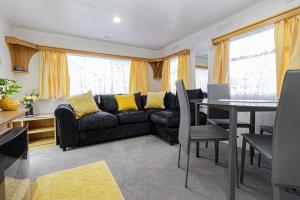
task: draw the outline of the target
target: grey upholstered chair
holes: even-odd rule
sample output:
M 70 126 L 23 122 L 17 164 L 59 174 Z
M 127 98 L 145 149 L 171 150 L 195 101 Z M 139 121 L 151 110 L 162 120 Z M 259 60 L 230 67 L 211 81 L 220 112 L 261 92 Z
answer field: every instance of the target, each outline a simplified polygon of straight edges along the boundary
M 187 161 L 186 172 L 185 186 L 187 189 L 188 174 L 189 170 L 190 152 L 190 143 L 194 141 L 196 142 L 203 141 L 216 141 L 214 142 L 225 141 L 229 139 L 228 134 L 226 130 L 218 126 L 212 125 L 190 126 L 191 122 L 190 112 L 190 108 L 188 99 L 184 84 L 182 80 L 178 80 L 180 81 L 176 81 L 176 87 L 178 95 L 180 107 L 180 122 L 178 139 L 179 141 L 178 167 L 180 167 L 181 148 L 187 153 L 188 157 Z M 219 151 L 215 148 L 215 152 Z
M 272 173 L 273 195 L 273 200 L 280 200 L 280 187 L 296 188 L 300 188 L 300 175 L 299 171 L 300 167 L 300 156 L 299 158 L 300 147 L 299 143 L 300 139 L 300 125 L 299 121 L 300 109 L 300 70 L 291 70 L 286 73 L 276 115 L 273 137 L 270 135 L 247 134 L 243 135 L 243 139 L 241 173 L 240 179 L 242 184 L 243 180 L 244 167 L 245 159 L 246 143 L 250 143 L 255 149 L 270 159 L 272 159 Z

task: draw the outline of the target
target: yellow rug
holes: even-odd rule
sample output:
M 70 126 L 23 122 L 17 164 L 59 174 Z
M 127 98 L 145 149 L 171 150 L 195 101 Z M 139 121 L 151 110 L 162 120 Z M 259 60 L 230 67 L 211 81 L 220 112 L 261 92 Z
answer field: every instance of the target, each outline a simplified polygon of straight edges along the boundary
M 62 171 L 48 175 L 39 177 L 36 182 L 36 187 L 33 196 L 33 200 L 125 200 L 120 189 L 105 161 L 97 162 L 71 169 Z

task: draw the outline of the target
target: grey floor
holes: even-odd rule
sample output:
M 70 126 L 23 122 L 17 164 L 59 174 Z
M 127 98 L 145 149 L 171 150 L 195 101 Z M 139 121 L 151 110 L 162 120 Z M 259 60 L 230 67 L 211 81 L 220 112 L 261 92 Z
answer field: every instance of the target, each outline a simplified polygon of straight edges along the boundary
M 184 181 L 185 173 L 183 169 L 178 169 L 177 166 L 178 145 L 172 146 L 151 135 L 112 142 L 71 149 L 63 153 L 58 147 L 53 147 L 32 152 L 31 151 L 29 156 L 30 164 L 30 169 L 29 173 L 32 180 L 36 177 L 100 160 L 105 160 L 109 166 L 121 189 L 126 200 L 221 200 L 226 199 L 227 157 L 227 144 L 220 144 L 220 165 L 214 165 L 214 152 L 212 143 L 207 150 L 202 143 L 201 153 L 201 158 L 192 157 L 190 167 L 189 186 L 188 190 L 184 188 Z M 270 162 L 263 160 L 261 169 L 254 166 L 247 165 L 245 171 L 245 183 L 236 193 L 237 200 L 265 200 L 272 199 L 272 190 L 270 182 L 271 173 L 270 168 Z M 297 195 L 284 192 L 282 198 L 284 200 L 300 199 Z M 182 166 L 185 166 L 186 156 L 182 155 Z M 192 152 L 194 156 L 195 145 L 193 145 Z M 247 157 L 247 164 L 249 160 Z

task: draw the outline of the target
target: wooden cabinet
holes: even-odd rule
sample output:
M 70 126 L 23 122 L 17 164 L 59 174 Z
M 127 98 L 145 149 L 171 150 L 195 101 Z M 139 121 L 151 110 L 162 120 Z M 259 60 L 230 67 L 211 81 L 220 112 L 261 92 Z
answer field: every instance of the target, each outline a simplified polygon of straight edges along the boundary
M 30 149 L 35 148 L 36 148 L 47 145 L 47 146 L 51 145 L 55 145 L 56 141 L 56 128 L 55 119 L 54 115 L 50 114 L 48 115 L 38 115 L 31 117 L 20 117 L 13 121 L 13 125 L 14 127 L 18 127 L 27 126 L 28 128 L 28 135 L 29 147 Z

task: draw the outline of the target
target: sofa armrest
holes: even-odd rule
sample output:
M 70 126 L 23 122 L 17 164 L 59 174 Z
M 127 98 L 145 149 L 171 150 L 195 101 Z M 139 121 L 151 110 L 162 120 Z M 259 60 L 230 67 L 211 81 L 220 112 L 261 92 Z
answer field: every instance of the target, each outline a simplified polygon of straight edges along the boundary
M 76 146 L 79 145 L 79 134 L 77 122 L 73 108 L 68 104 L 61 104 L 56 108 L 55 113 L 56 120 L 57 138 L 57 142 L 61 148 L 65 150 L 66 147 Z

